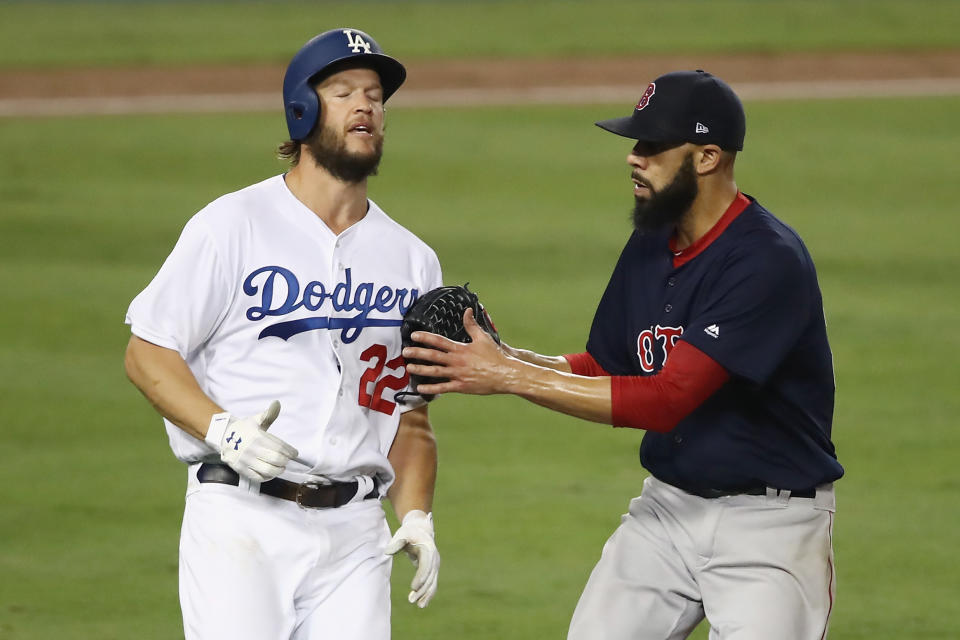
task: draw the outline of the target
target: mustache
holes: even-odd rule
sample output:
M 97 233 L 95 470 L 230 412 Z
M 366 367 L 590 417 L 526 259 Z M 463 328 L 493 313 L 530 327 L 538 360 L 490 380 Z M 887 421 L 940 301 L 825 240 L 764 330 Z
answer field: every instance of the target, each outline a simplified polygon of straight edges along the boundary
M 640 184 L 652 190 L 653 188 L 651 183 L 643 178 L 640 174 L 636 172 L 631 172 L 631 179 Z

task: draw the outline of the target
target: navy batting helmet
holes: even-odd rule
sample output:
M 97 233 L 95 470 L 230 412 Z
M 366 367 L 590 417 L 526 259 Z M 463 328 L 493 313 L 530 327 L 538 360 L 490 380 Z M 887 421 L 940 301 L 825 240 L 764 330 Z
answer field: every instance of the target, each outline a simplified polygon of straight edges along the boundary
M 383 98 L 384 102 L 398 89 L 405 79 L 407 71 L 400 62 L 384 54 L 379 45 L 366 33 L 356 29 L 342 28 L 328 31 L 318 35 L 306 43 L 293 57 L 286 70 L 283 86 L 283 97 L 288 130 L 291 140 L 301 140 L 307 137 L 318 120 L 320 109 L 319 100 L 311 81 L 334 64 L 347 60 L 355 59 L 378 72 L 383 88 Z

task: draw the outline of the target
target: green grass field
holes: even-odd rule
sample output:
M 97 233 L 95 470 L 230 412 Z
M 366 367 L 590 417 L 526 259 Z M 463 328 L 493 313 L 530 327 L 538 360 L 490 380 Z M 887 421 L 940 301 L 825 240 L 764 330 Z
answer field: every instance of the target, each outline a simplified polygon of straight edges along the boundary
M 7 640 L 170 639 L 181 635 L 175 573 L 185 471 L 170 454 L 159 419 L 122 373 L 126 306 L 157 270 L 187 218 L 213 198 L 283 170 L 271 152 L 284 133 L 280 113 L 278 114 L 0 119 L 0 638 Z M 952 640 L 960 637 L 953 535 L 960 526 L 960 482 L 956 478 L 960 373 L 960 299 L 954 151 L 960 97 L 747 103 L 748 143 L 738 162 L 738 184 L 802 233 L 818 266 L 839 382 L 833 439 L 848 476 L 839 482 L 835 540 L 839 580 L 831 640 Z M 468 281 L 489 306 L 506 341 L 550 354 L 582 349 L 597 300 L 629 230 L 631 188 L 624 159 L 629 143 L 596 129 L 592 121 L 622 113 L 627 106 L 391 110 L 386 157 L 371 197 L 438 250 L 448 284 Z M 509 398 L 448 397 L 431 407 L 442 453 L 435 514 L 443 563 L 438 596 L 426 611 L 404 601 L 412 571 L 405 559 L 395 563 L 394 638 L 426 640 L 562 638 L 580 591 L 602 547 L 645 475 L 635 456 L 641 433 L 588 424 Z M 290 38 L 299 43 L 311 29 L 288 3 L 231 5 L 224 24 L 210 24 L 215 7 L 190 7 L 215 42 L 199 42 L 171 17 L 179 5 L 0 4 L 0 66 L 237 60 L 288 58 Z M 598 21 L 583 23 L 591 35 L 609 34 L 598 52 L 893 47 L 958 46 L 954 3 L 673 2 L 652 17 L 665 29 L 636 40 L 622 26 L 605 32 Z M 381 30 L 412 55 L 585 53 L 569 24 L 516 41 L 522 26 L 537 24 L 537 14 L 501 3 L 378 3 L 367 28 L 383 41 Z M 441 13 L 465 24 L 505 12 L 516 19 L 498 34 L 462 30 L 463 46 L 449 32 L 416 39 L 401 27 L 404 7 L 426 30 Z M 549 3 L 555 21 L 586 15 L 580 3 Z M 330 4 L 324 14 L 359 24 L 359 10 Z M 113 26 L 131 36 L 96 44 L 93 33 Z M 751 9 L 758 22 L 744 26 L 722 8 Z M 678 26 L 694 11 L 712 16 L 713 25 Z M 777 21 L 803 26 L 774 33 L 754 27 Z M 239 34 L 218 48 L 219 28 Z M 813 29 L 814 9 L 831 18 Z M 113 19 L 100 24 L 96 16 L 108 7 Z M 63 48 L 40 45 L 59 34 Z
M 954 0 L 804 0 L 796 3 L 777 0 L 602 0 L 592 1 L 535 0 L 522 2 L 498 0 L 393 1 L 309 2 L 285 0 L 264 2 L 113 1 L 109 2 L 0 2 L 0 67 L 165 64 L 189 64 L 197 62 L 286 61 L 291 57 L 291 43 L 301 43 L 326 28 L 361 25 L 392 53 L 405 59 L 430 57 L 597 56 L 613 54 L 825 50 L 931 49 L 956 47 L 960 30 L 960 13 Z
M 150 279 L 189 215 L 214 196 L 279 170 L 270 153 L 278 127 L 271 116 L 70 119 L 0 122 L 4 248 L 0 281 L 3 297 L 0 396 L 5 418 L 0 440 L 5 462 L 0 490 L 0 635 L 13 640 L 56 638 L 171 638 L 179 631 L 175 567 L 183 472 L 169 453 L 161 427 L 146 403 L 124 379 L 121 362 L 127 331 L 121 320 L 129 300 Z M 956 585 L 951 542 L 958 518 L 953 462 L 960 440 L 955 429 L 958 340 L 949 329 L 958 318 L 957 269 L 949 148 L 939 126 L 960 108 L 960 99 L 947 99 L 748 104 L 750 144 L 740 159 L 739 183 L 803 233 L 820 269 L 837 369 L 839 393 L 834 438 L 849 475 L 838 486 L 840 508 L 836 528 L 840 591 L 832 638 L 956 638 L 960 623 L 949 615 Z M 629 199 L 624 143 L 590 125 L 612 107 L 393 112 L 387 159 L 371 190 L 374 198 L 438 249 L 448 283 L 468 280 L 484 295 L 507 341 L 552 353 L 581 348 L 600 292 L 626 233 Z M 444 562 L 439 596 L 427 611 L 413 610 L 401 600 L 411 571 L 397 562 L 395 620 L 396 638 L 561 638 L 585 577 L 644 475 L 635 460 L 640 434 L 577 422 L 513 399 L 449 397 L 432 407 L 442 452 L 436 514 Z

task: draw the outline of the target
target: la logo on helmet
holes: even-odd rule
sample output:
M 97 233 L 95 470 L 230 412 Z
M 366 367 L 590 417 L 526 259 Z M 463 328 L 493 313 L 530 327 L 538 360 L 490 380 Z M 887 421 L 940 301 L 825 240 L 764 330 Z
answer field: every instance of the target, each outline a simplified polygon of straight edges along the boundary
M 364 53 L 370 53 L 370 44 L 363 40 L 363 38 L 358 34 L 354 34 L 350 29 L 344 29 L 343 32 L 348 38 L 348 45 L 351 49 L 353 53 L 359 53 L 362 49 Z
M 646 89 L 644 93 L 640 99 L 635 107 L 636 110 L 641 110 L 645 108 L 648 104 L 655 92 L 655 83 L 651 82 Z

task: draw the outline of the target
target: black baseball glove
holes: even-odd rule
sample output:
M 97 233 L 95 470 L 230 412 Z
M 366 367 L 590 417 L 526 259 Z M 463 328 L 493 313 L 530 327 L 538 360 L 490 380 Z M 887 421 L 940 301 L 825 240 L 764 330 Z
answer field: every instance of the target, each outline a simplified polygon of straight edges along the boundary
M 457 342 L 468 343 L 472 341 L 463 324 L 463 317 L 466 309 L 471 308 L 477 323 L 485 331 L 499 344 L 500 338 L 492 322 L 480 302 L 477 295 L 467 288 L 468 283 L 463 286 L 445 286 L 436 288 L 419 297 L 405 313 L 401 327 L 401 337 L 403 347 L 413 346 L 422 347 L 426 346 L 411 340 L 411 334 L 419 330 L 440 335 Z M 445 379 L 411 374 L 410 378 L 414 391 L 418 385 L 447 381 Z M 428 401 L 433 399 L 433 395 L 414 393 L 398 393 L 397 397 L 419 395 Z M 411 359 L 408 363 L 421 364 L 431 364 L 419 360 Z

